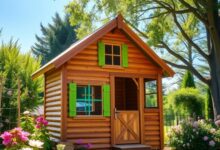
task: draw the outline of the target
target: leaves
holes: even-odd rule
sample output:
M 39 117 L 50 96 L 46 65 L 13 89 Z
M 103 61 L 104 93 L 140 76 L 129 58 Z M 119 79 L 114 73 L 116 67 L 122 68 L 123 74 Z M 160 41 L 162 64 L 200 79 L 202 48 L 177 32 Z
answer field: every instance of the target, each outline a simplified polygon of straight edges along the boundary
M 42 59 L 42 64 L 44 64 L 46 63 L 65 50 L 72 44 L 76 41 L 76 36 L 74 31 L 76 28 L 76 26 L 72 27 L 69 22 L 69 17 L 70 16 L 66 15 L 63 20 L 56 12 L 55 17 L 52 18 L 53 22 L 46 27 L 41 24 L 41 28 L 42 36 L 35 35 L 37 41 L 32 48 L 32 51 L 35 56 Z

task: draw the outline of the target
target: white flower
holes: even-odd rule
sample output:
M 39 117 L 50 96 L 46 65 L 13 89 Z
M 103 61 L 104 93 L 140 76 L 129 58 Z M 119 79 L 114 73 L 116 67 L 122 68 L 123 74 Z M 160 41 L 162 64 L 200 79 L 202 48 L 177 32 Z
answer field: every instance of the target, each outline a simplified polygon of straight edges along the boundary
M 33 150 L 33 148 L 21 148 L 23 149 L 19 149 L 22 150 Z
M 33 147 L 39 148 L 43 148 L 42 147 L 44 143 L 38 140 L 29 140 L 29 145 Z
M 198 122 L 196 121 L 194 122 L 193 123 L 193 127 L 196 128 L 198 127 Z
M 186 144 L 189 148 L 190 144 L 189 143 Z
M 193 132 L 196 132 L 196 129 L 193 129 Z
M 215 143 L 212 139 L 210 142 L 209 140 L 209 145 L 213 147 L 215 146 Z
M 31 113 L 28 111 L 24 111 L 23 114 L 25 115 L 29 115 Z
M 204 141 L 207 141 L 208 139 L 207 135 L 206 137 L 205 135 L 203 138 Z
M 211 130 L 210 128 L 210 133 L 212 133 L 212 134 L 216 132 L 216 129 L 212 128 Z

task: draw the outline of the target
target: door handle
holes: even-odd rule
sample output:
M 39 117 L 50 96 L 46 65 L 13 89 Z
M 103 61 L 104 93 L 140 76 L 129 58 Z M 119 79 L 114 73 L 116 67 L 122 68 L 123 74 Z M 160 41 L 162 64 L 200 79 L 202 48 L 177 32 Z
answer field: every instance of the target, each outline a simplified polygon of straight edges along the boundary
M 117 119 L 117 114 L 118 112 L 116 108 L 114 108 L 115 119 Z

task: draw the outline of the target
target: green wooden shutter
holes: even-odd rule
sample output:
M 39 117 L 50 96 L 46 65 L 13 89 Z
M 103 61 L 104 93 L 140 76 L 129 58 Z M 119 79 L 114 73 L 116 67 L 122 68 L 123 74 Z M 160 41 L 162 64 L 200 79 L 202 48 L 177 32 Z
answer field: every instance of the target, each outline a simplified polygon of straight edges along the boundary
M 126 44 L 122 44 L 122 66 L 124 67 L 128 67 L 128 46 Z
M 69 83 L 69 116 L 72 117 L 76 116 L 76 106 L 77 92 L 77 87 L 76 83 Z
M 110 116 L 111 116 L 110 105 L 110 85 L 106 84 L 104 85 L 103 86 L 103 106 L 104 110 L 103 111 L 103 115 L 107 117 Z
M 103 42 L 99 41 L 98 44 L 98 60 L 99 66 L 104 66 L 105 64 L 105 46 Z

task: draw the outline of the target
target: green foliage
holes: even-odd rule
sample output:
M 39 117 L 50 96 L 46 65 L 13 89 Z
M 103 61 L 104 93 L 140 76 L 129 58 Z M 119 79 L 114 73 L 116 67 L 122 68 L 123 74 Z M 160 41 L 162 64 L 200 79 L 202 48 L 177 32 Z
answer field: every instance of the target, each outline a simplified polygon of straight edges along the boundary
M 53 19 L 53 23 L 52 24 L 48 24 L 48 26 L 46 27 L 41 24 L 41 28 L 42 36 L 40 36 L 36 35 L 36 39 L 37 41 L 33 47 L 32 46 L 32 51 L 34 55 L 38 58 L 42 57 L 42 64 L 44 64 L 46 63 L 65 50 L 73 43 L 76 41 L 75 31 L 77 23 L 73 28 L 70 24 L 69 21 L 69 17 L 67 14 L 63 20 L 56 12 L 55 17 L 51 18 Z
M 20 80 L 21 84 L 21 113 L 25 110 L 30 110 L 34 108 L 41 103 L 42 103 L 42 97 L 40 94 L 42 91 L 42 78 L 37 78 L 39 79 L 33 80 L 31 78 L 31 74 L 38 69 L 39 69 L 40 65 L 40 61 L 38 58 L 37 60 L 30 55 L 30 53 L 26 54 L 21 54 L 20 52 L 20 48 L 17 43 L 12 40 L 11 41 L 7 43 L 3 43 L 0 47 L 0 70 L 1 74 L 0 75 L 3 76 L 4 84 L 4 88 L 2 98 L 2 107 L 5 108 L 17 108 L 17 99 L 18 79 Z M 10 110 L 4 110 L 2 116 L 3 116 L 3 120 L 7 118 L 8 120 L 12 122 L 16 122 L 16 118 L 17 118 L 16 114 L 17 110 L 14 109 L 14 112 L 10 114 L 9 113 Z M 8 124 L 6 122 L 3 126 L 7 128 Z
M 34 132 L 35 127 L 34 126 L 34 119 L 27 114 L 26 114 L 22 116 L 21 119 L 21 128 L 24 129 L 25 129 L 25 131 L 29 132 L 31 134 L 35 133 Z
M 207 88 L 206 103 L 205 107 L 206 105 L 206 110 L 205 108 L 206 112 L 206 115 L 207 119 L 214 119 L 214 115 L 212 101 L 211 92 L 209 88 Z
M 190 121 L 184 122 L 181 124 L 177 126 L 172 127 L 171 131 L 168 133 L 169 139 L 169 145 L 173 147 L 178 150 L 215 150 L 219 149 L 220 143 L 220 129 L 215 126 L 212 122 L 201 120 L 197 121 Z
M 194 80 L 194 78 L 191 72 L 187 71 L 186 71 L 185 75 L 184 75 L 181 87 L 184 88 L 196 88 Z
M 197 116 L 203 116 L 204 114 L 204 100 L 205 102 L 203 95 L 202 97 L 200 93 L 197 89 L 191 88 L 182 88 L 172 93 L 168 96 L 168 100 L 170 104 L 173 104 L 176 112 L 181 113 L 189 113 L 187 114 L 191 115 L 195 114 Z

